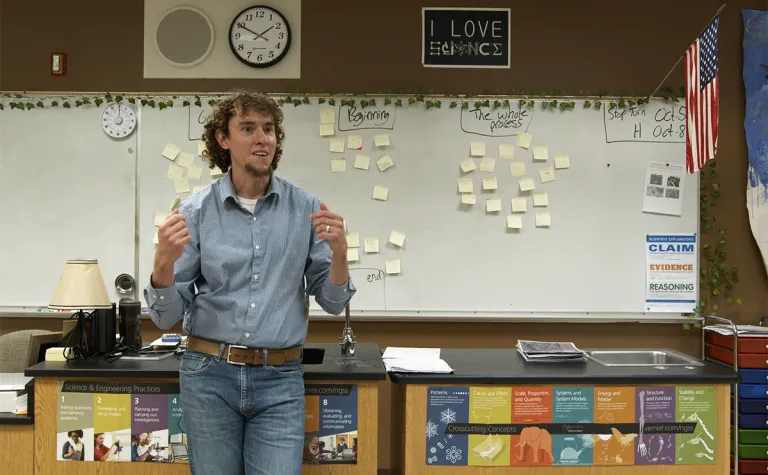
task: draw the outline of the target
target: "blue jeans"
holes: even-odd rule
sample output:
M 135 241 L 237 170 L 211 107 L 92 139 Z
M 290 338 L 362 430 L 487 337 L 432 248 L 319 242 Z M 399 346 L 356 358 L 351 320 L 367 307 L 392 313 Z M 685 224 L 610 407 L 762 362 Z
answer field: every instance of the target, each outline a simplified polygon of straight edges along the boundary
M 193 475 L 238 474 L 257 475 L 299 475 L 302 469 L 305 411 L 303 368 L 300 359 L 281 366 L 243 366 L 227 363 L 226 359 L 186 350 L 180 364 L 181 401 L 190 454 L 190 467 Z

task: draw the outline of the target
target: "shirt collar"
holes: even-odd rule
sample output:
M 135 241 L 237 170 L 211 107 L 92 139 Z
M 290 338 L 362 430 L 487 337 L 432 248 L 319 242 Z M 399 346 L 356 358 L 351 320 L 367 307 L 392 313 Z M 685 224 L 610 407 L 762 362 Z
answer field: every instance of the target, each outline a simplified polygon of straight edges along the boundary
M 220 186 L 220 198 L 223 204 L 229 198 L 236 201 L 236 194 L 232 180 L 232 170 L 231 169 L 219 180 Z M 264 197 L 265 198 L 273 194 L 279 197 L 283 190 L 284 186 L 281 180 L 275 176 L 274 171 L 270 178 L 270 183 L 267 192 Z

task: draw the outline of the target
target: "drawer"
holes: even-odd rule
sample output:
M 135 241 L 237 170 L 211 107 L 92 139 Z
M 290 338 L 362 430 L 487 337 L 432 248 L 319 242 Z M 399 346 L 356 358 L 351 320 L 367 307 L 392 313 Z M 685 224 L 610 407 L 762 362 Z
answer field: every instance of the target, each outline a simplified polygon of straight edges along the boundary
M 738 432 L 739 439 L 738 441 L 739 445 L 768 445 L 768 430 L 758 430 L 740 429 Z
M 768 430 L 768 414 L 740 414 L 738 417 L 738 423 L 739 429 L 747 429 Z M 733 424 L 733 415 L 731 415 L 731 424 Z
M 768 400 L 747 399 L 743 399 L 740 397 L 738 401 L 738 409 L 739 413 L 744 414 L 768 414 Z M 733 410 L 733 400 L 732 398 L 731 409 Z
M 738 353 L 764 354 L 768 354 L 768 338 L 739 337 L 738 340 Z M 722 335 L 715 332 L 707 332 L 706 342 L 729 350 L 733 350 L 734 340 L 732 336 Z
M 768 460 L 748 460 L 740 459 L 738 464 L 739 468 L 739 474 L 749 475 L 764 474 L 768 473 Z M 732 458 L 731 467 L 733 466 L 733 460 Z M 732 468 L 730 473 L 734 473 Z
M 768 355 L 762 354 L 739 354 L 738 359 L 738 363 L 739 369 L 764 369 L 768 368 Z M 729 365 L 733 365 L 733 353 L 722 348 L 711 346 L 706 347 L 707 356 L 709 357 Z
M 739 458 L 758 460 L 768 460 L 768 445 L 741 445 L 740 443 L 739 448 Z
M 768 370 L 752 369 L 741 369 L 740 367 L 739 372 L 741 375 L 741 384 L 764 384 L 768 385 Z
M 768 385 L 740 384 L 739 385 L 739 399 L 760 399 L 768 402 Z

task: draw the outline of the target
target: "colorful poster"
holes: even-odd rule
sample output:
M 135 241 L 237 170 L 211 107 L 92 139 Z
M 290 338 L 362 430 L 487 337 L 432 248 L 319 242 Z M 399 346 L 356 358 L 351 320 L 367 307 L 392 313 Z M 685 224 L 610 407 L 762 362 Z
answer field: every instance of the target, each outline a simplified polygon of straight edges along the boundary
M 57 460 L 68 461 L 80 461 L 93 460 L 94 423 L 93 418 L 94 399 L 92 394 L 74 392 L 60 393 L 58 398 L 57 451 Z
M 676 464 L 713 464 L 715 460 L 715 451 L 717 447 L 717 433 L 718 429 L 717 412 L 717 396 L 715 387 L 697 387 L 686 386 L 676 388 L 676 420 L 682 422 L 695 423 L 692 433 L 676 434 Z
M 594 394 L 594 417 L 596 422 L 602 424 L 602 429 L 595 436 L 595 442 L 593 460 L 593 465 L 632 465 L 634 461 L 634 440 L 638 435 L 631 429 L 635 420 L 635 387 L 618 386 L 616 387 L 594 387 Z
M 637 387 L 636 392 L 636 419 L 639 425 L 638 436 L 636 441 L 635 460 L 635 465 L 674 464 L 676 434 L 657 432 L 664 429 L 665 423 L 675 423 L 675 403 L 676 395 L 674 387 Z
M 305 418 L 304 463 L 315 464 L 356 464 L 358 448 L 358 394 L 356 385 L 350 385 L 306 384 L 305 389 Z
M 646 310 L 650 312 L 692 312 L 696 306 L 699 280 L 697 265 L 699 257 L 697 249 L 697 234 L 667 234 L 665 235 L 647 235 L 645 240 L 646 288 Z
M 552 388 L 546 387 L 521 387 L 512 389 L 513 397 L 511 423 L 524 425 L 518 435 L 510 435 L 510 442 L 512 450 L 510 466 L 551 466 L 555 459 L 553 453 L 553 437 L 549 430 L 548 425 L 552 423 L 553 404 L 552 399 Z
M 511 421 L 511 389 L 499 387 L 470 387 L 469 407 L 469 423 L 487 425 L 504 424 L 509 425 Z M 490 433 L 476 434 L 469 435 L 468 442 L 469 449 L 468 456 L 468 464 L 474 466 L 509 466 L 510 460 L 510 436 L 505 434 L 494 431 Z
M 94 461 L 109 462 L 131 462 L 131 394 L 95 393 L 94 398 Z
M 553 413 L 552 420 L 556 427 L 561 428 L 552 437 L 554 460 L 553 465 L 569 465 L 573 466 L 586 465 L 592 465 L 593 459 L 594 436 L 589 432 L 589 428 L 594 421 L 594 387 L 554 387 Z
M 454 433 L 453 428 L 461 426 L 468 427 L 470 406 L 470 387 L 428 387 L 426 435 L 426 464 L 431 465 L 453 465 L 464 466 L 468 465 L 467 458 L 469 438 L 468 432 Z

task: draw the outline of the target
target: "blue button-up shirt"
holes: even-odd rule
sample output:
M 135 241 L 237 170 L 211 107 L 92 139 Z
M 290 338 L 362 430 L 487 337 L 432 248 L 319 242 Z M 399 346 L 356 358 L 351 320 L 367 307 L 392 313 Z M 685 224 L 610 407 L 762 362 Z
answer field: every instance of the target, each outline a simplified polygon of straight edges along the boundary
M 305 294 L 313 295 L 318 303 L 326 312 L 339 315 L 356 291 L 351 279 L 339 287 L 329 280 L 331 253 L 327 240 L 318 239 L 309 216 L 320 209 L 320 200 L 311 193 L 273 175 L 266 195 L 259 199 L 253 214 L 237 202 L 230 171 L 221 179 L 185 200 L 179 209 L 192 238 L 175 264 L 175 283 L 167 288 L 154 288 L 150 282 L 144 293 L 152 320 L 162 329 L 168 329 L 183 317 L 183 330 L 190 335 L 209 340 L 258 348 L 286 348 L 304 343 L 307 331 L 305 308 Z

